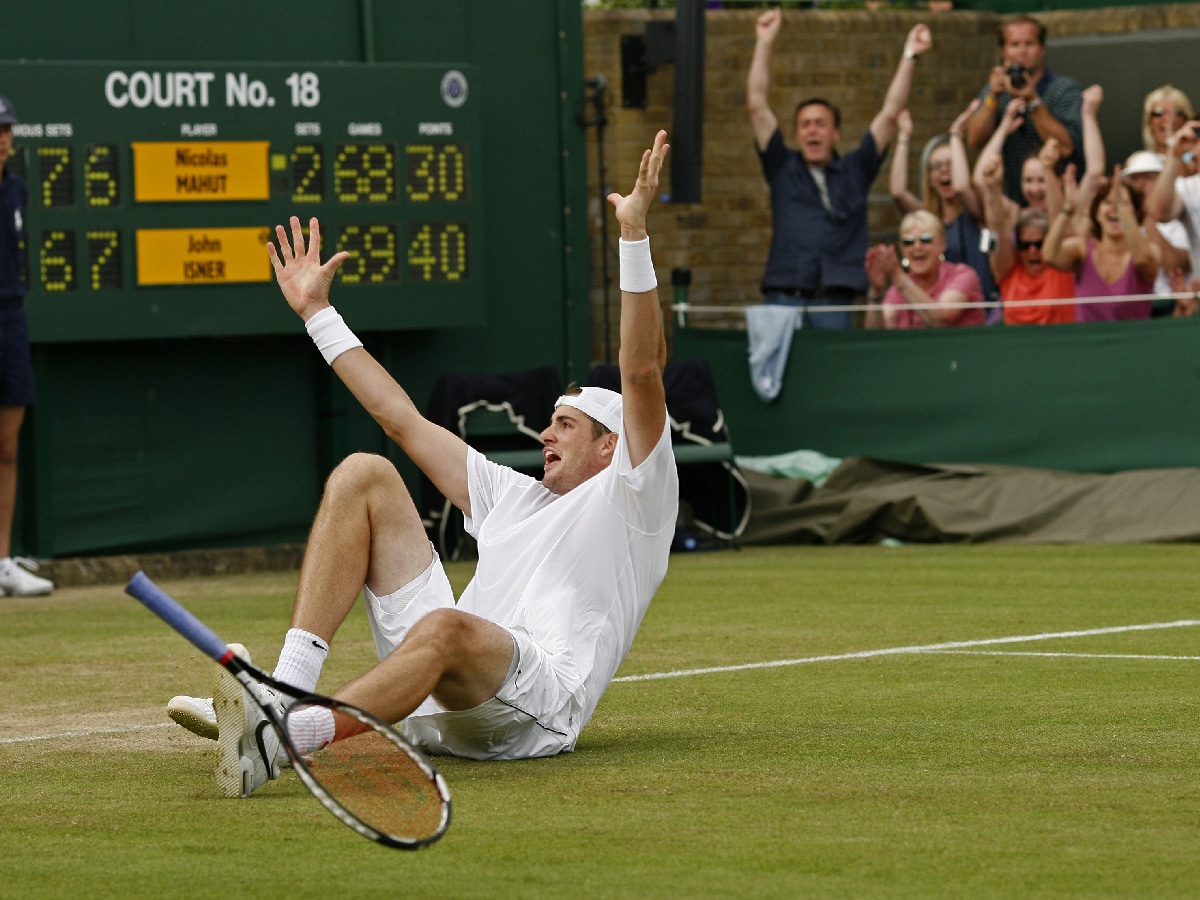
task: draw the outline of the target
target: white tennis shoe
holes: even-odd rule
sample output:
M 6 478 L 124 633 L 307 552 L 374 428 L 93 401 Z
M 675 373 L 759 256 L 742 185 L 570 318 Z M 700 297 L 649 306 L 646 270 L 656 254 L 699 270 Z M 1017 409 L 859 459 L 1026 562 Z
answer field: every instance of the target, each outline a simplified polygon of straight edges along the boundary
M 205 739 L 218 741 L 218 724 L 213 699 L 179 695 L 170 699 L 167 705 L 168 716 L 180 726 Z M 227 645 L 240 659 L 251 662 L 249 651 L 240 643 L 231 643 Z
M 214 678 L 213 699 L 218 731 L 218 754 L 215 774 L 219 786 L 225 797 L 247 797 L 268 781 L 279 776 L 279 768 L 276 759 L 281 747 L 279 735 L 249 693 L 252 689 L 263 702 L 277 702 L 273 692 L 257 683 L 246 689 L 228 670 L 222 669 Z
M 54 589 L 54 584 L 49 580 L 33 574 L 32 570 L 39 568 L 35 561 L 22 557 L 5 557 L 0 560 L 0 594 L 12 596 L 34 596 L 50 594 Z
M 216 714 L 212 698 L 200 698 L 181 695 L 170 699 L 167 705 L 168 716 L 179 725 L 200 737 L 214 741 L 218 739 L 218 726 Z

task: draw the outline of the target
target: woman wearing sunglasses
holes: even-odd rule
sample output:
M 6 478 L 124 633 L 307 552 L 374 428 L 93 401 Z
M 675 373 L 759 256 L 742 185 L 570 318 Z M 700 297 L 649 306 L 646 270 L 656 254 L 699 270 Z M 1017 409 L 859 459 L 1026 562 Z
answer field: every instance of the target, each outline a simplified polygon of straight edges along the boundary
M 920 199 L 908 190 L 909 142 L 914 127 L 907 109 L 899 115 L 896 148 L 890 172 L 890 193 L 903 215 L 923 208 L 933 212 L 943 224 L 946 242 L 945 258 L 950 261 L 970 265 L 977 273 L 985 299 L 996 301 L 999 296 L 982 243 L 983 207 L 972 181 L 964 140 L 965 123 L 981 103 L 976 98 L 953 123 L 948 133 L 934 137 L 927 142 L 921 155 L 922 189 Z
M 1016 215 L 1015 226 L 1011 226 L 1003 190 L 1004 179 L 1002 160 L 997 155 L 983 171 L 985 219 L 989 228 L 999 236 L 989 260 L 994 277 L 999 285 L 1003 306 L 1003 320 L 1006 325 L 1061 324 L 1075 322 L 1074 303 L 1031 304 L 1026 301 L 1071 299 L 1076 295 L 1073 275 L 1048 265 L 1043 252 L 1045 237 L 1049 229 L 1049 219 L 1044 208 L 1027 206 Z
M 969 265 L 944 261 L 945 232 L 939 217 L 922 208 L 906 215 L 899 224 L 901 256 L 889 245 L 877 245 L 868 251 L 865 264 L 873 298 L 883 295 L 882 325 L 888 329 L 916 329 L 953 326 L 984 325 L 985 311 L 981 305 L 967 306 L 962 304 L 982 304 L 983 298 L 979 278 Z M 878 324 L 878 319 L 869 320 L 870 324 Z
M 1163 161 L 1171 146 L 1172 138 L 1175 132 L 1195 116 L 1191 102 L 1185 93 L 1168 83 L 1153 90 L 1145 96 L 1142 133 L 1145 150 L 1156 153 Z M 1193 174 L 1196 170 L 1196 160 L 1192 159 L 1190 168 L 1182 174 Z

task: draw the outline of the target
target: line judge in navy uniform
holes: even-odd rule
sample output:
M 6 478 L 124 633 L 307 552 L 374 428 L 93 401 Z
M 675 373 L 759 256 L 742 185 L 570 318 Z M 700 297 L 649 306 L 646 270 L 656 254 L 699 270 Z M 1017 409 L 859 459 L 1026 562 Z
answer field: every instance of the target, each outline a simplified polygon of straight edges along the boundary
M 19 433 L 24 420 L 26 408 L 34 403 L 33 373 L 27 321 L 23 302 L 26 290 L 23 274 L 21 243 L 24 238 L 28 190 L 25 181 L 10 169 L 8 162 L 13 146 L 13 127 L 18 121 L 11 102 L 0 96 L 0 595 L 24 596 L 46 594 L 53 590 L 53 583 L 30 572 L 37 565 L 29 560 L 11 558 L 10 547 L 17 483 L 17 454 Z
M 864 266 L 868 243 L 868 194 L 896 130 L 898 116 L 907 104 L 916 57 L 931 47 L 931 30 L 924 24 L 915 25 L 906 38 L 903 54 L 882 106 L 856 149 L 841 157 L 835 148 L 840 138 L 840 111 L 823 98 L 810 98 L 797 105 L 794 124 L 795 151 L 785 146 L 779 123 L 768 103 L 772 57 L 782 20 L 780 8 L 764 12 L 756 22 L 756 41 L 747 83 L 747 105 L 758 152 L 772 196 L 773 236 L 762 287 L 766 303 L 801 306 L 804 326 L 818 328 L 852 328 L 851 312 L 820 312 L 820 307 L 855 304 L 868 287 Z M 868 316 L 867 326 L 878 326 L 877 316 Z

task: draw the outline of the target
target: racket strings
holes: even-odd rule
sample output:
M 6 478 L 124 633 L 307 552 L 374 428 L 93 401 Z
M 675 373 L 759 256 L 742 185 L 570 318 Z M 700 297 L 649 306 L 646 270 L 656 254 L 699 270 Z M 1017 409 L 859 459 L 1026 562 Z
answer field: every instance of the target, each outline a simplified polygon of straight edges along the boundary
M 359 718 L 368 730 L 352 737 L 337 741 L 311 755 L 307 768 L 325 791 L 347 812 L 374 830 L 407 841 L 423 840 L 438 834 L 446 825 L 446 808 L 442 794 L 431 770 L 426 770 L 414 756 L 370 722 Z

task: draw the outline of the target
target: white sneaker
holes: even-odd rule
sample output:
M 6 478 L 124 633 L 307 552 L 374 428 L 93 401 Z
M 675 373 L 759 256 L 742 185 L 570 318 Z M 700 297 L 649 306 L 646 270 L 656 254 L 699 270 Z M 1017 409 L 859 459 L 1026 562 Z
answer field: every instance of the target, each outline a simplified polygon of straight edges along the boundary
M 218 725 L 218 756 L 215 774 L 219 786 L 226 797 L 247 797 L 268 781 L 280 776 L 276 759 L 281 747 L 279 736 L 257 704 L 246 694 L 253 689 L 260 698 L 270 702 L 275 702 L 275 694 L 257 683 L 247 689 L 230 673 L 223 669 L 214 678 L 213 699 Z
M 203 738 L 216 741 L 218 737 L 218 726 L 216 714 L 212 698 L 200 698 L 181 695 L 170 699 L 167 705 L 168 716 L 182 727 Z
M 54 585 L 50 580 L 31 574 L 39 567 L 35 561 L 22 557 L 5 557 L 0 560 L 0 594 L 14 596 L 32 596 L 50 594 L 54 589 Z
M 212 699 L 179 695 L 170 699 L 167 705 L 168 716 L 176 723 L 200 737 L 214 741 L 218 739 L 218 722 Z M 249 652 L 242 644 L 231 643 L 227 645 L 239 657 L 247 662 L 251 661 Z

